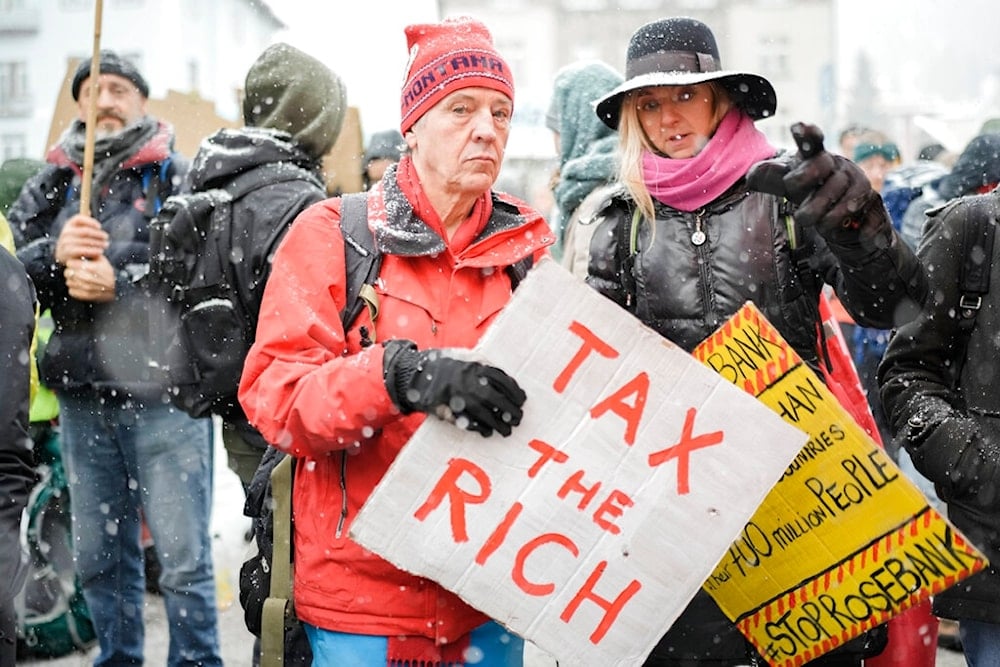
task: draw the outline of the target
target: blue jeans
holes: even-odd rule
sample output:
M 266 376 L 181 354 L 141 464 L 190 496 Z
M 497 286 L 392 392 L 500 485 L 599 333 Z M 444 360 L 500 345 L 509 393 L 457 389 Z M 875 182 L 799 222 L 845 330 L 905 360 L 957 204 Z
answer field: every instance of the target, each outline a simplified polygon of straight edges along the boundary
M 959 623 L 959 633 L 962 643 L 962 648 L 968 667 L 994 667 L 1000 664 L 1000 624 L 991 623 L 961 619 Z
M 351 634 L 326 630 L 302 623 L 313 653 L 313 665 L 341 665 L 355 667 L 386 667 L 388 640 L 385 636 Z M 522 667 L 524 641 L 495 622 L 490 621 L 473 630 L 465 664 L 477 667 Z
M 75 563 L 100 645 L 100 653 L 94 665 L 142 665 L 144 636 L 143 610 L 144 594 L 143 551 L 140 544 L 140 509 L 150 530 L 162 568 L 160 580 L 169 627 L 168 665 L 221 666 L 210 534 L 213 461 L 211 420 L 194 420 L 167 403 L 152 401 L 146 403 L 120 396 L 60 395 L 62 454 L 69 482 Z

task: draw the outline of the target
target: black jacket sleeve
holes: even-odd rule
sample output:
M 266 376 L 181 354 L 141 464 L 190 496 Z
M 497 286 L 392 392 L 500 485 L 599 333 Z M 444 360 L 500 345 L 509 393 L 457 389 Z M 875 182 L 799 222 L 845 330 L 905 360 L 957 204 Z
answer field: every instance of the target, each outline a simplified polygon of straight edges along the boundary
M 21 263 L 5 249 L 0 248 L 0 324 L 0 359 L 5 370 L 0 375 L 0 598 L 6 598 L 14 594 L 19 584 L 17 576 L 20 560 L 19 534 L 21 517 L 34 477 L 32 462 L 31 441 L 27 433 L 28 421 L 31 353 L 30 349 L 35 323 L 35 300 L 33 288 Z
M 929 218 L 924 241 L 920 247 L 920 259 L 927 268 L 929 295 L 923 309 L 915 319 L 900 326 L 891 340 L 878 371 L 878 378 L 883 404 L 897 442 L 906 448 L 918 470 L 935 484 L 938 495 L 948 503 L 957 502 L 974 511 L 989 511 L 995 516 L 1000 507 L 1000 441 L 983 432 L 983 420 L 972 415 L 953 383 L 956 367 L 962 363 L 966 354 L 966 340 L 960 328 L 957 312 L 960 295 L 959 270 L 962 246 L 957 216 L 964 215 L 961 203 L 946 208 L 942 215 Z

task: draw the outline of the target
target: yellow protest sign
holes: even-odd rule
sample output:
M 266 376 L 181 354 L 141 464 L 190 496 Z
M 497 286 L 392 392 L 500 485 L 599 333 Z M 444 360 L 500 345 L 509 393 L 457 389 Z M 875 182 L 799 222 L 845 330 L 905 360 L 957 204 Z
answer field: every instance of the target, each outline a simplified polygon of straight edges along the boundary
M 802 665 L 987 566 L 986 559 L 937 511 L 885 453 L 853 420 L 817 375 L 799 357 L 755 306 L 749 303 L 694 351 L 694 356 L 808 434 L 809 439 L 703 586 L 773 667 Z

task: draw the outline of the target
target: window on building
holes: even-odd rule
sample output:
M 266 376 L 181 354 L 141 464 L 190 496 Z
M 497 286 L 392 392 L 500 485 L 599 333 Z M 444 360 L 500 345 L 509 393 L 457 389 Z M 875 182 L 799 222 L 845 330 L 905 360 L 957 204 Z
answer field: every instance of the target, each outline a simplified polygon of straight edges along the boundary
M 26 9 L 26 0 L 0 0 L 0 14 L 12 12 L 16 10 L 21 10 Z
M 562 9 L 573 12 L 578 11 L 597 11 L 607 8 L 607 0 L 562 0 Z
M 25 135 L 21 134 L 5 134 L 0 136 L 0 161 L 4 161 L 11 159 L 25 157 L 27 154 L 27 139 Z
M 27 63 L 23 61 L 0 61 L 0 112 L 27 99 L 28 95 L 27 84 Z
M 761 37 L 759 48 L 760 71 L 773 78 L 781 78 L 790 76 L 789 42 L 786 36 L 772 36 Z
M 188 61 L 187 67 L 188 79 L 188 84 L 187 91 L 199 91 L 199 62 L 193 59 Z

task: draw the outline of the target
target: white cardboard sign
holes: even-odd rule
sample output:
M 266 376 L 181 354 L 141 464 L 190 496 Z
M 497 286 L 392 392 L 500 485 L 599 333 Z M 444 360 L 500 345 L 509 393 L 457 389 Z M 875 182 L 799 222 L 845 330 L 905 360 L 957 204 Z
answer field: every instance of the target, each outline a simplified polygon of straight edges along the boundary
M 528 395 L 524 418 L 511 437 L 483 437 L 429 417 L 400 454 L 352 525 L 351 538 L 407 571 L 432 579 L 568 665 L 639 665 L 685 607 L 808 437 L 770 410 L 559 267 L 553 260 L 543 260 L 531 271 L 473 353 L 514 376 Z

